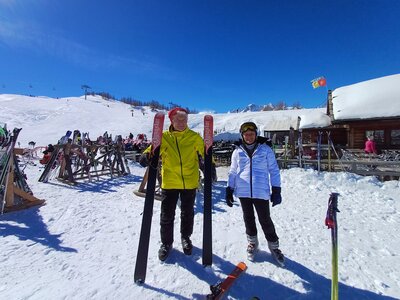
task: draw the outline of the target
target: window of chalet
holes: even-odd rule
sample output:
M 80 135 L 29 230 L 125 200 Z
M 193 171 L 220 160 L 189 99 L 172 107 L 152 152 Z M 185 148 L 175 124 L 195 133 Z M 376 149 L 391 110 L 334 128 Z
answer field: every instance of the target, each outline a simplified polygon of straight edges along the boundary
M 391 130 L 391 145 L 400 145 L 400 129 L 394 129 L 396 130 Z
M 272 131 L 264 131 L 264 136 L 269 138 L 276 143 L 274 144 L 277 145 L 284 145 L 285 140 L 285 136 L 288 136 L 288 132 Z M 275 138 L 275 142 L 274 140 Z
M 365 137 L 371 136 L 371 135 L 373 136 L 376 143 L 379 144 L 384 144 L 384 130 L 370 130 L 365 132 Z
M 305 144 L 309 144 L 313 142 L 311 133 L 308 132 L 304 133 L 303 131 L 302 136 L 302 143 Z

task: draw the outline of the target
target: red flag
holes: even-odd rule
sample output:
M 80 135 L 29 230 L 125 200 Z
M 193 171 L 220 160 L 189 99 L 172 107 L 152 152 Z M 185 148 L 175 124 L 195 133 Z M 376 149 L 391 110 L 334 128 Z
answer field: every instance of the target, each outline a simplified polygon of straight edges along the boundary
M 311 81 L 312 85 L 313 88 L 315 89 L 322 86 L 326 86 L 327 84 L 325 77 L 320 77 L 316 78 Z
M 326 79 L 323 77 L 321 77 L 318 81 L 318 85 L 321 86 L 326 86 L 327 82 L 326 84 Z

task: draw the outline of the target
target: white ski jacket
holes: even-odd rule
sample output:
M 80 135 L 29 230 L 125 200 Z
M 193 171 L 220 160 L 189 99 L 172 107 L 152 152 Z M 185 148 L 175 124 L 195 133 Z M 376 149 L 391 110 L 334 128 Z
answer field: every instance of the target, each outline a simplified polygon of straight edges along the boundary
M 228 176 L 228 186 L 234 189 L 234 196 L 241 198 L 253 198 L 266 200 L 270 199 L 270 186 L 281 187 L 280 171 L 273 151 L 267 144 L 257 144 L 251 158 L 244 148 L 244 145 L 237 146 L 233 153 L 232 152 L 231 164 Z

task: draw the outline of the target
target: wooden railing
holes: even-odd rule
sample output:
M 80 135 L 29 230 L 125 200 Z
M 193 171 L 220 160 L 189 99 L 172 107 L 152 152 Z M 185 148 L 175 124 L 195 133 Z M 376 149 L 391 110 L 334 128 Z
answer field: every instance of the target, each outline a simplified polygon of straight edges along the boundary
M 331 160 L 323 159 L 319 161 L 321 171 L 333 171 L 331 172 L 344 171 L 366 176 L 377 176 L 380 180 L 393 179 L 400 179 L 400 161 L 383 161 L 379 159 L 361 159 L 355 160 L 333 159 Z M 278 158 L 277 161 L 281 169 L 299 167 L 299 159 L 282 159 Z M 304 159 L 302 162 L 302 167 L 307 168 L 318 169 L 318 160 Z

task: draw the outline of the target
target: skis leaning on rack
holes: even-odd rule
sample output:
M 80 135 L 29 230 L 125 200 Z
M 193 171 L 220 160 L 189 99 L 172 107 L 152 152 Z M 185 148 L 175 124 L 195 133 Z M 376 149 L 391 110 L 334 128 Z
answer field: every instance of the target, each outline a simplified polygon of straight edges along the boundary
M 157 176 L 157 171 L 161 142 L 165 115 L 162 113 L 157 113 L 154 118 L 152 137 L 150 161 L 146 193 L 141 228 L 134 275 L 134 281 L 139 284 L 141 284 L 145 282 L 147 266 L 148 256 L 153 210 L 155 191 Z
M 46 182 L 49 180 L 50 176 L 53 171 L 55 172 L 58 165 L 58 161 L 57 161 L 60 157 L 61 153 L 63 152 L 63 148 L 65 144 L 66 144 L 72 133 L 72 132 L 68 130 L 65 135 L 61 137 L 61 138 L 55 146 L 49 161 L 46 165 L 46 166 L 41 175 L 39 179 L 39 182 Z
M 212 266 L 212 163 L 213 129 L 213 117 L 210 115 L 204 115 L 204 142 L 205 146 L 204 171 L 204 202 L 203 225 L 203 243 L 202 262 L 203 266 Z

